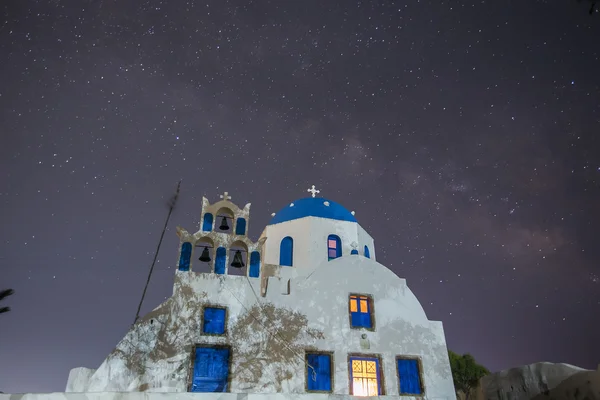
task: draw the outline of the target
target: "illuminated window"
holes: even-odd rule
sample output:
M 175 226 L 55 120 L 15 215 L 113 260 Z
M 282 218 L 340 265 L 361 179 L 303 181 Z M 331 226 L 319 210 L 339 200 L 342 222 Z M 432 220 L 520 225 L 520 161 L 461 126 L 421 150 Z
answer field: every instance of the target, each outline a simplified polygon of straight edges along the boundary
M 366 357 L 350 357 L 351 385 L 351 395 L 358 396 L 377 396 L 382 395 L 379 365 L 379 359 Z
M 351 328 L 366 328 L 370 329 L 373 327 L 372 310 L 372 300 L 369 296 L 363 295 L 350 295 L 349 304 L 350 308 L 351 320 Z
M 328 238 L 327 242 L 328 250 L 328 260 L 331 260 L 337 258 L 341 256 L 341 239 L 336 235 L 329 235 Z

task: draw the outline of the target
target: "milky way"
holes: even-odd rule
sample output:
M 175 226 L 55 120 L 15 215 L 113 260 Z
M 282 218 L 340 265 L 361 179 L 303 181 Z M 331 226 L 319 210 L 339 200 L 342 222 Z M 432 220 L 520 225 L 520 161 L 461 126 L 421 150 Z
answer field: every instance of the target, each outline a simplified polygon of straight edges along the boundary
M 183 178 L 180 200 L 172 216 L 142 311 L 147 313 L 171 294 L 178 243 L 174 228 L 197 229 L 203 195 L 213 202 L 226 190 L 241 207 L 251 201 L 250 237 L 255 241 L 273 212 L 302 197 L 314 183 L 324 196 L 356 212 L 356 219 L 375 239 L 379 261 L 407 280 L 431 320 L 443 320 L 449 348 L 460 353 L 468 352 L 492 371 L 539 361 L 564 362 L 595 370 L 600 354 L 600 250 L 595 233 L 600 220 L 600 47 L 600 15 L 577 1 L 294 1 L 155 1 L 9 0 L 0 7 L 0 223 L 0 288 L 14 288 L 15 294 L 2 302 L 13 310 L 0 316 L 0 390 L 7 392 L 63 391 L 70 367 L 97 367 L 131 326 L 166 213 L 168 201 L 178 181 Z

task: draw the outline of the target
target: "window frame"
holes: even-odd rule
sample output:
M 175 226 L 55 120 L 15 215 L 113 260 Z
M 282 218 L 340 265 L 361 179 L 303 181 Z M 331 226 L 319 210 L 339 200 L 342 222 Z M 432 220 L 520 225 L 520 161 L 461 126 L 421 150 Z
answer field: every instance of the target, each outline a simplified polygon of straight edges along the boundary
M 221 305 L 213 304 L 205 304 L 202 308 L 202 313 L 201 317 L 200 330 L 202 336 L 216 336 L 220 337 L 222 336 L 226 336 L 228 332 L 228 322 L 229 312 L 227 307 Z M 223 327 L 223 333 L 209 333 L 204 331 L 205 321 L 205 313 L 207 308 L 212 309 L 221 309 L 225 311 Z
M 348 315 L 350 328 L 360 330 L 362 329 L 370 331 L 375 331 L 376 329 L 375 319 L 374 300 L 373 296 L 369 294 L 361 293 L 349 293 L 348 298 Z M 371 327 L 358 326 L 354 326 L 352 322 L 352 317 L 351 302 L 353 296 L 359 297 L 367 297 L 367 304 L 369 311 Z M 358 307 L 360 307 L 360 303 L 358 303 Z
M 304 369 L 305 375 L 305 385 L 304 383 L 306 393 L 334 393 L 335 371 L 334 356 L 334 352 L 330 351 L 306 350 L 305 353 L 305 365 Z M 330 384 L 331 388 L 329 391 L 313 390 L 308 390 L 308 381 L 310 377 L 309 373 L 308 360 L 308 355 L 325 355 L 329 356 L 330 366 Z
M 408 396 L 421 397 L 426 395 L 425 391 L 425 387 L 423 379 L 423 372 L 422 357 L 418 356 L 402 355 L 397 355 L 394 362 L 395 364 L 396 375 L 396 379 L 398 387 L 398 392 L 400 396 Z M 420 394 L 408 393 L 404 393 L 401 391 L 400 374 L 398 368 L 398 360 L 417 360 L 417 365 L 419 377 L 421 393 Z
M 375 359 L 376 361 L 378 381 L 379 385 L 378 396 L 386 396 L 386 390 L 385 379 L 381 354 L 355 353 L 348 353 L 348 359 L 347 363 L 348 367 L 348 376 L 349 394 L 354 397 L 353 388 L 352 359 L 368 359 L 370 360 Z M 355 396 L 357 397 L 369 397 L 367 396 Z

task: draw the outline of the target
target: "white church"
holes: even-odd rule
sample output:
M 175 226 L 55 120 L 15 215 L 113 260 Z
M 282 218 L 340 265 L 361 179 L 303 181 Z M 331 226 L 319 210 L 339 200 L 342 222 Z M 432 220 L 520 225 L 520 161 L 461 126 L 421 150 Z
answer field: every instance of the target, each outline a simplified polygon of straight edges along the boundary
M 75 368 L 70 373 L 65 393 L 60 398 L 104 393 L 101 400 L 175 397 L 179 399 L 197 398 L 199 394 L 211 399 L 236 400 L 240 395 L 256 400 L 324 400 L 331 397 L 345 399 L 351 396 L 382 396 L 405 399 L 456 400 L 442 322 L 428 320 L 424 310 L 404 280 L 376 260 L 377 253 L 373 238 L 358 224 L 355 214 L 336 202 L 315 195 L 319 192 L 313 186 L 308 197 L 290 202 L 275 214 L 255 243 L 247 237 L 251 204 L 239 208 L 226 193 L 213 205 L 204 197 L 199 227 L 190 231 L 177 227 L 180 242 L 172 296 L 136 322 L 125 336 L 97 369 Z

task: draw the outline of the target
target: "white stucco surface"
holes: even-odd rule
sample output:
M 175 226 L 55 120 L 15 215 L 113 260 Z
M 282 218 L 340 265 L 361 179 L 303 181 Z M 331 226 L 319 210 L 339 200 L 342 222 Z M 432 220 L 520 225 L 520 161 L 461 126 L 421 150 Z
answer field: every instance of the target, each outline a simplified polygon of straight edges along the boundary
M 361 256 L 346 256 L 332 261 L 322 261 L 308 277 L 302 276 L 290 279 L 288 296 L 281 293 L 279 277 L 269 277 L 265 298 L 260 295 L 260 280 L 239 276 L 227 276 L 205 273 L 177 272 L 173 296 L 134 326 L 113 352 L 92 375 L 87 384 L 79 382 L 76 386 L 87 391 L 187 391 L 194 344 L 228 344 L 232 346 L 232 354 L 230 392 L 272 392 L 305 393 L 304 349 L 334 352 L 334 394 L 349 394 L 348 353 L 374 354 L 381 358 L 384 392 L 391 395 L 400 393 L 395 362 L 396 356 L 413 356 L 421 359 L 426 398 L 453 398 L 454 392 L 442 325 L 438 322 L 428 321 L 423 309 L 404 281 L 381 264 Z M 370 294 L 374 300 L 375 330 L 353 329 L 349 325 L 348 298 L 351 293 Z M 201 330 L 201 310 L 204 305 L 218 305 L 228 307 L 227 333 L 223 336 L 202 335 Z M 365 333 L 369 346 L 368 351 L 361 347 L 361 337 Z M 279 267 L 284 273 L 293 271 L 294 267 Z
M 293 266 L 297 268 L 299 274 L 309 273 L 327 257 L 327 238 L 331 233 L 340 237 L 342 245 L 342 256 L 350 255 L 352 250 L 352 243 L 355 242 L 358 246 L 359 255 L 364 255 L 364 245 L 368 246 L 371 259 L 376 260 L 376 254 L 373 238 L 358 224 L 354 222 L 334 220 L 317 217 L 305 217 L 305 218 L 289 221 L 267 226 L 260 237 L 268 237 L 264 249 L 264 263 L 269 264 L 279 264 L 279 252 L 281 240 L 288 235 L 294 239 Z

